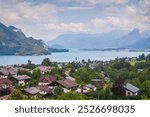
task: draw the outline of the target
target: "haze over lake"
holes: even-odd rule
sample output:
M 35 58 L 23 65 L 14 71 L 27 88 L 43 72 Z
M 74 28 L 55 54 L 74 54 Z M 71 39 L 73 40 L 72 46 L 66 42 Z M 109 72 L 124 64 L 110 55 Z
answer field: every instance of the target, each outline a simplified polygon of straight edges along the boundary
M 23 64 L 26 64 L 29 59 L 30 61 L 31 59 L 32 63 L 36 64 L 40 64 L 44 58 L 50 58 L 51 61 L 62 62 L 68 62 L 75 61 L 77 57 L 77 61 L 81 61 L 82 59 L 87 60 L 89 59 L 94 60 L 102 60 L 104 61 L 114 59 L 118 57 L 120 58 L 123 57 L 137 57 L 143 53 L 146 55 L 150 53 L 150 52 L 137 52 L 121 51 L 89 51 L 73 50 L 68 51 L 70 52 L 58 53 L 53 53 L 50 55 L 34 56 L 0 56 L 0 66 L 5 65 Z

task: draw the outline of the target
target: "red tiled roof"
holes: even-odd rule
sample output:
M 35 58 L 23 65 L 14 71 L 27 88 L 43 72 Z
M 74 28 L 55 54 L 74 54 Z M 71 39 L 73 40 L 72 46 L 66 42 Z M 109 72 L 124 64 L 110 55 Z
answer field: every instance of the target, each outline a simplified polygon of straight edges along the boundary
M 8 85 L 12 85 L 12 82 L 9 80 L 5 78 L 1 78 L 3 79 L 0 79 L 0 86 L 4 84 Z
M 50 77 L 41 77 L 39 80 L 39 82 L 48 83 L 50 84 L 56 81 L 56 77 L 52 76 Z
M 57 82 L 61 85 L 66 88 L 70 88 L 77 87 L 79 85 L 77 83 L 71 80 L 67 79 L 63 80 L 58 80 Z

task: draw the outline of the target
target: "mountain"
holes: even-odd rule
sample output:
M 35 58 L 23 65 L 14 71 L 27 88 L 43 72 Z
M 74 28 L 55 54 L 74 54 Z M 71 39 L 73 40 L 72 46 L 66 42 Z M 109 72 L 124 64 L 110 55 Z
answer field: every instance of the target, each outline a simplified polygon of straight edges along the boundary
M 140 30 L 138 29 L 133 29 L 133 30 L 121 38 L 118 39 L 117 44 L 117 45 L 121 47 L 125 47 L 129 45 L 131 45 L 139 41 L 141 38 Z
M 8 27 L 1 23 L 0 24 L 0 55 L 38 55 L 49 54 L 48 50 L 46 46 L 41 40 L 37 40 L 31 37 L 26 37 L 24 33 L 19 29 L 13 26 L 10 26 Z
M 66 34 L 58 36 L 57 38 L 53 40 L 48 42 L 48 44 L 49 46 L 57 44 L 63 46 L 64 48 L 73 49 L 92 49 L 99 48 L 97 49 L 102 48 L 115 47 L 117 46 L 115 42 L 118 38 L 120 38 L 126 34 L 127 34 L 127 31 L 111 31 L 111 32 L 99 34 Z
M 140 32 L 140 30 L 138 29 L 134 29 L 131 31 L 127 31 L 115 30 L 110 32 L 98 34 L 66 34 L 58 36 L 57 38 L 53 40 L 48 42 L 48 45 L 53 45 L 57 44 L 63 46 L 64 48 L 73 49 L 96 49 L 113 48 L 136 48 L 140 47 L 145 48 L 149 48 L 148 43 L 149 43 L 150 31 L 146 30 L 148 31 Z M 140 45 L 143 44 L 147 44 L 147 46 L 145 45 Z
M 130 45 L 129 47 L 128 45 L 128 48 L 139 49 L 145 49 L 150 48 L 150 37 L 148 38 L 142 39 L 139 41 L 135 43 Z

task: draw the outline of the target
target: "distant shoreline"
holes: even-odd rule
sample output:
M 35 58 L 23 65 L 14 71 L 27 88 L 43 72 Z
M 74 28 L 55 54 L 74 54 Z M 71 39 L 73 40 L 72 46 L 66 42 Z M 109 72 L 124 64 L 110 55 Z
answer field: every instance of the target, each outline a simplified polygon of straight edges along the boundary
M 122 48 L 106 48 L 104 49 L 81 49 L 79 50 L 86 51 L 124 51 L 125 50 L 131 52 L 150 52 L 150 49 L 136 49 Z

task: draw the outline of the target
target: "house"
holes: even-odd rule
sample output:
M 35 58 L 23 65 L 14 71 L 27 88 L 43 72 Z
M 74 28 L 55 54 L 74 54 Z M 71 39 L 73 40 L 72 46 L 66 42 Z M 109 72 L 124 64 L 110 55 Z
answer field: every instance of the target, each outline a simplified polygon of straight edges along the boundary
M 93 85 L 91 84 L 87 84 L 82 87 L 78 87 L 76 91 L 76 92 L 81 93 L 85 93 L 85 94 L 89 92 L 90 91 L 96 91 L 97 88 Z
M 17 75 L 18 71 L 18 68 L 0 68 L 0 78 L 7 78 L 12 75 Z
M 142 72 L 144 70 L 142 69 L 137 69 L 138 72 Z
M 8 79 L 4 78 L 1 78 L 0 81 L 0 89 L 3 89 L 1 88 L 5 89 L 11 87 L 12 87 L 13 83 Z
M 94 69 L 96 66 L 96 64 L 92 63 L 90 65 L 89 63 L 89 68 L 92 69 Z
M 85 87 L 87 91 L 91 90 L 95 91 L 96 89 L 97 88 L 93 85 L 91 84 L 87 84 L 83 87 Z
M 70 80 L 75 81 L 75 78 L 74 78 L 70 76 L 66 76 L 65 78 Z
M 124 87 L 126 92 L 126 96 L 134 96 L 138 95 L 139 88 L 138 88 L 133 85 L 129 83 L 127 83 Z
M 51 67 L 49 66 L 39 66 L 34 69 L 39 69 L 40 70 L 42 74 L 44 74 L 51 71 Z
M 68 92 L 72 89 L 77 89 L 78 85 L 77 83 L 73 81 L 68 79 L 63 79 L 65 80 L 58 80 L 57 83 L 63 87 L 64 91 L 64 92 Z
M 101 71 L 102 76 L 105 77 L 106 76 L 106 72 L 105 71 Z
M 50 86 L 38 86 L 38 89 L 41 91 L 39 93 L 42 95 L 53 95 L 53 89 L 51 88 L 48 87 Z
M 91 82 L 91 84 L 97 87 L 103 87 L 104 83 L 103 80 L 99 79 L 92 79 Z
M 12 90 L 12 85 L 13 83 L 9 80 L 5 78 L 1 78 L 0 81 L 0 96 L 4 96 L 10 94 Z
M 0 68 L 0 78 L 8 78 L 9 73 L 6 69 Z
M 53 76 L 48 76 L 50 77 L 46 76 L 48 77 L 44 76 L 40 78 L 39 81 L 38 85 L 42 85 L 45 86 L 43 85 L 47 86 L 45 85 L 51 86 L 55 86 L 57 78 Z
M 28 87 L 30 88 L 26 88 L 23 90 L 23 94 L 24 93 L 29 96 L 33 96 L 36 97 L 37 95 L 38 93 L 39 95 L 40 90 L 35 87 Z
M 109 77 L 105 77 L 104 79 L 106 82 L 110 82 L 110 78 Z
M 31 78 L 32 77 L 30 77 L 26 75 L 13 75 L 10 79 L 13 83 L 15 86 L 20 86 L 20 85 L 24 86 L 25 84 L 29 84 L 28 83 Z
M 72 77 L 68 74 L 70 73 L 65 73 L 65 78 L 70 80 L 75 81 L 75 78 Z

